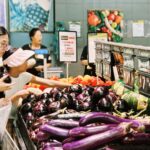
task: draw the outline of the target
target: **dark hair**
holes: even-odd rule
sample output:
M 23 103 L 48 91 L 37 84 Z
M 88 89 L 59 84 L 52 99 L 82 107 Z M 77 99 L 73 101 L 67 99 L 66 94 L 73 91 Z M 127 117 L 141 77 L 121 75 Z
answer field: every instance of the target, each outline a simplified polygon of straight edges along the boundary
M 2 26 L 0 26 L 0 36 L 4 35 L 8 35 L 8 31 Z
M 32 40 L 32 38 L 36 33 L 38 31 L 42 31 L 38 28 L 32 28 L 30 32 L 29 33 L 30 40 Z

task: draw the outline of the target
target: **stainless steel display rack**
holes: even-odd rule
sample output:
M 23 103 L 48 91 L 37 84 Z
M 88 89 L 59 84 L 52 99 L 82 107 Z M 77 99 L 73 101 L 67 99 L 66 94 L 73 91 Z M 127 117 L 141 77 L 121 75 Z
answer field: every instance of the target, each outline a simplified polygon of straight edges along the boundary
M 100 67 L 96 67 L 97 70 L 95 71 L 99 74 L 96 75 L 100 75 L 104 78 L 105 78 L 104 67 L 105 59 L 103 55 L 108 51 L 108 47 L 110 47 L 109 51 L 110 53 L 110 54 L 114 51 L 115 51 L 123 55 L 124 61 L 123 65 L 118 67 L 123 68 L 123 79 L 127 88 L 135 90 L 136 78 L 137 80 L 136 76 L 138 76 L 139 92 L 144 95 L 148 97 L 150 97 L 150 47 L 146 46 L 136 45 L 131 44 L 119 43 L 103 41 L 97 41 L 95 42 L 96 46 L 96 58 L 95 63 L 96 61 L 96 66 L 102 66 Z M 112 63 L 112 58 L 111 61 L 109 63 L 110 66 Z M 127 80 L 127 75 L 129 76 L 128 78 Z

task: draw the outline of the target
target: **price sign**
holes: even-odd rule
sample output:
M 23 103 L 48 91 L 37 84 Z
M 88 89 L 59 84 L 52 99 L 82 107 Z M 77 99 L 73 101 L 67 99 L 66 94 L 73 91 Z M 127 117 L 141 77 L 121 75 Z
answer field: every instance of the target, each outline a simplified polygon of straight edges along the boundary
M 107 41 L 107 34 L 103 33 L 88 33 L 88 54 L 89 62 L 91 63 L 95 63 L 96 55 L 96 42 L 104 40 L 105 41 Z
M 77 62 L 77 32 L 73 31 L 59 31 L 58 37 L 59 39 L 59 58 L 60 62 Z

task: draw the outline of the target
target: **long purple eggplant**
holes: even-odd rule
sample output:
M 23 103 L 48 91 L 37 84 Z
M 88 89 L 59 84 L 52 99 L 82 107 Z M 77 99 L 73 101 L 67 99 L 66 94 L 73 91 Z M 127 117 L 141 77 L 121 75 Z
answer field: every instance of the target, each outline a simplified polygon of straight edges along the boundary
M 86 150 L 95 149 L 99 147 L 104 144 L 108 143 L 112 141 L 120 138 L 124 136 L 128 133 L 130 125 L 130 123 L 122 123 L 116 127 L 113 128 L 113 129 L 106 131 L 102 133 L 92 135 L 87 137 L 80 140 L 75 141 L 68 143 L 64 144 L 63 146 L 63 150 Z
M 46 148 L 42 149 L 44 150 L 63 150 L 63 148 L 61 147 L 48 147 Z
M 62 143 L 60 142 L 48 142 L 44 144 L 42 148 L 43 149 L 50 147 L 62 147 Z
M 69 136 L 74 137 L 80 137 L 87 136 L 103 132 L 111 129 L 117 126 L 118 125 L 112 124 L 108 125 L 103 125 L 90 127 L 84 126 L 86 127 L 78 127 L 74 128 L 69 131 Z
M 47 124 L 54 126 L 67 128 L 71 128 L 78 127 L 79 126 L 79 122 L 78 121 L 70 120 L 60 119 L 56 119 L 54 120 L 50 120 Z
M 145 144 L 150 145 L 150 134 L 148 133 L 135 133 L 133 134 L 129 135 L 131 136 L 127 136 L 123 139 L 123 143 L 128 144 Z
M 69 131 L 69 130 L 57 127 L 52 126 L 47 124 L 43 124 L 45 125 L 40 126 L 40 129 L 41 131 L 49 133 L 51 135 L 59 137 L 64 137 L 64 138 L 68 137 Z
M 100 112 L 92 112 L 83 117 L 79 120 L 79 124 L 80 126 L 84 126 L 91 123 L 98 122 L 103 123 L 114 124 L 118 124 L 124 122 L 132 122 L 132 127 L 139 128 L 139 130 L 144 130 L 144 126 L 141 122 L 134 120 L 130 119 L 126 119 L 120 118 L 116 116 L 111 115 L 111 114 Z

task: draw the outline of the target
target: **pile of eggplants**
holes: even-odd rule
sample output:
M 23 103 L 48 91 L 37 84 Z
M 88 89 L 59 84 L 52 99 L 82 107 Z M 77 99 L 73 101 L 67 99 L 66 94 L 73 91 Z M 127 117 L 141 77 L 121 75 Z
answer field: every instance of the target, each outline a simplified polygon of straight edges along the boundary
M 100 148 L 104 146 L 117 140 L 122 144 L 129 144 L 140 143 L 145 144 L 149 142 L 150 133 L 148 133 L 150 130 L 150 123 L 132 119 L 123 119 L 119 117 L 112 115 L 112 111 L 117 110 L 121 112 L 128 112 L 130 109 L 126 101 L 122 100 L 111 90 L 107 87 L 94 87 L 88 86 L 72 85 L 71 87 L 62 89 L 56 88 L 50 88 L 47 92 L 37 96 L 33 94 L 28 95 L 28 97 L 23 100 L 23 103 L 19 110 L 26 124 L 29 135 L 31 139 L 36 145 L 38 149 L 43 150 L 53 150 L 57 149 L 72 150 L 87 150 Z M 93 111 L 90 114 L 89 111 Z
M 129 145 L 140 144 L 150 145 L 150 133 L 146 133 L 144 121 L 143 123 L 137 120 L 133 119 L 124 119 L 113 115 L 109 113 L 99 112 L 91 112 L 77 119 L 71 119 L 71 115 L 68 119 L 51 119 L 47 121 L 41 125 L 36 129 L 34 129 L 34 141 L 37 145 L 38 149 L 43 150 L 61 149 L 66 150 L 89 150 L 102 148 L 106 146 L 110 146 L 114 143 L 120 144 L 120 148 L 121 150 L 121 146 Z

